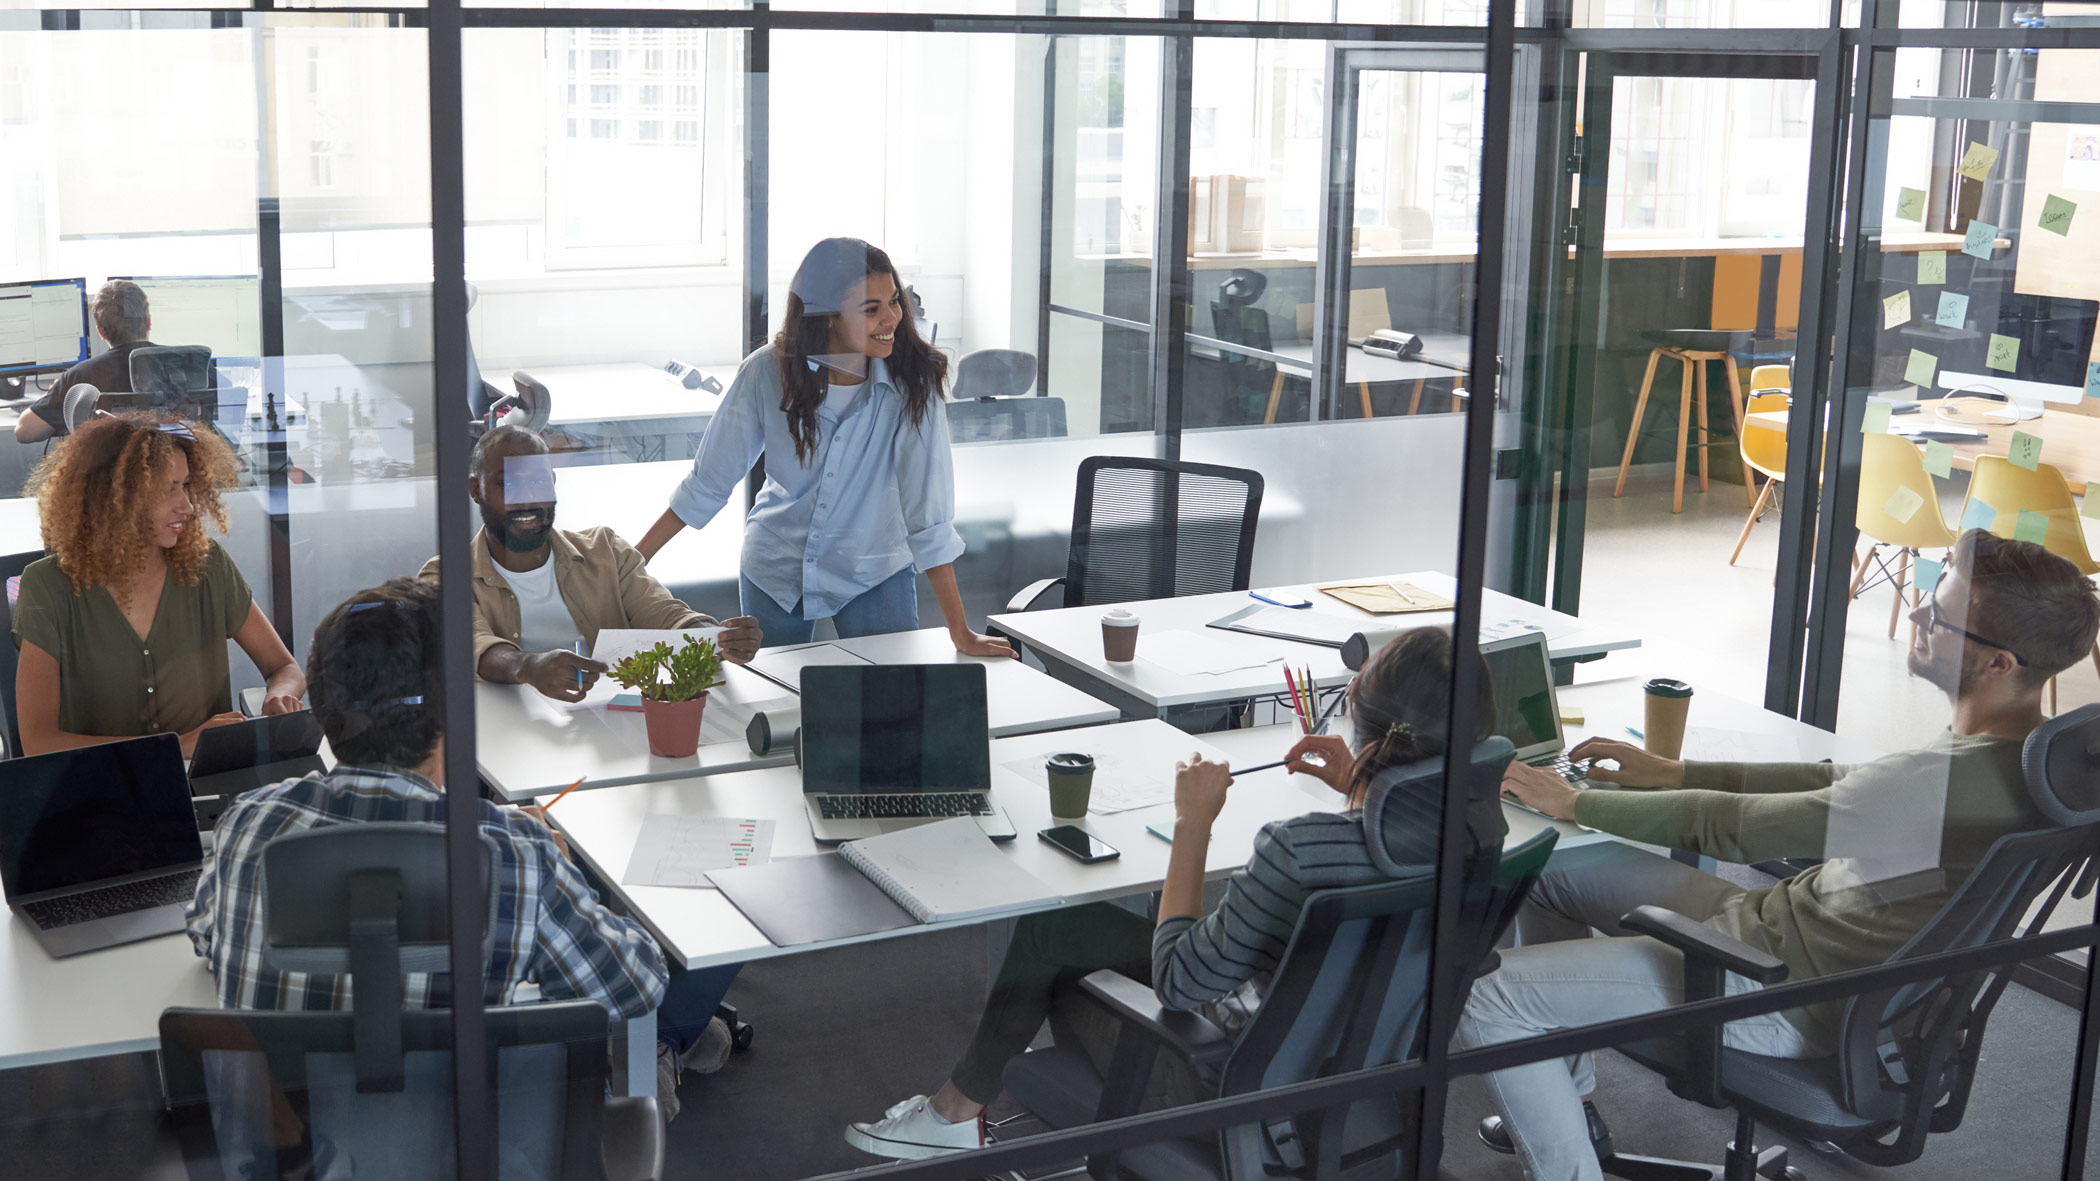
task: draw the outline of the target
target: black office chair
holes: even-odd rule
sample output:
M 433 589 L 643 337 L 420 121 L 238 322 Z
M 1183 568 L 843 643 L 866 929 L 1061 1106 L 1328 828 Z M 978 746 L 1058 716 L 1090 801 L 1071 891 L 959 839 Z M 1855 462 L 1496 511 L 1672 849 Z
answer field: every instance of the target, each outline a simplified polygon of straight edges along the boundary
M 1680 1038 L 1623 1045 L 1620 1050 L 1666 1077 L 1672 1092 L 1707 1106 L 1736 1108 L 1738 1127 L 1721 1166 L 1621 1155 L 1602 1160 L 1605 1173 L 1641 1181 L 1727 1181 L 1804 1176 L 1787 1163 L 1785 1147 L 1755 1148 L 1755 1124 L 1766 1124 L 1807 1140 L 1827 1142 L 1865 1163 L 1888 1168 L 1920 1158 L 1928 1135 L 1959 1128 L 1976 1074 L 1987 1020 L 2011 979 L 2012 964 L 1863 993 L 1845 1002 L 1836 1055 L 1810 1060 L 1779 1059 L 1722 1047 L 1721 1025 Z M 2022 758 L 2029 800 L 2056 827 L 2005 836 L 1996 841 L 1950 902 L 1890 962 L 1970 948 L 2012 938 L 2025 919 L 2027 932 L 2040 932 L 2066 893 L 2083 898 L 2094 886 L 2096 848 L 2100 848 L 2100 705 L 2089 705 L 2042 723 L 2027 738 Z M 1724 969 L 1770 985 L 1787 976 L 1785 964 L 1719 932 L 1657 907 L 1641 907 L 1621 922 L 1684 952 L 1687 1001 L 1720 996 Z
M 1074 1037 L 1053 1026 L 1058 1044 L 1017 1058 L 1004 1072 L 1005 1089 L 1034 1116 L 1059 1129 L 1136 1114 L 1160 1052 L 1179 1058 L 1200 1083 L 1224 1098 L 1417 1057 L 1422 1053 L 1437 883 L 1432 873 L 1398 880 L 1316 891 L 1310 895 L 1260 1008 L 1236 1039 L 1195 1013 L 1165 1011 L 1149 989 L 1112 971 L 1095 972 L 1079 983 L 1086 1002 L 1104 1007 L 1120 1022 L 1106 1081 Z M 1230 1127 L 1214 1137 L 1172 1139 L 1087 1159 L 1091 1176 L 1159 1181 L 1260 1181 L 1281 1176 L 1317 1181 L 1403 1177 L 1415 1133 L 1401 1106 L 1387 1097 L 1289 1119 Z M 1497 855 L 1505 828 L 1496 796 L 1513 747 L 1500 737 L 1475 747 L 1466 830 L 1472 845 L 1460 883 L 1462 953 L 1478 971 L 1492 960 L 1494 946 L 1544 867 L 1558 836 L 1551 830 Z M 1366 793 L 1366 827 L 1386 834 L 1394 858 L 1433 857 L 1442 788 L 1440 759 L 1384 772 Z
M 134 349 L 129 358 L 131 396 L 122 408 L 132 408 L 196 419 L 207 405 L 215 418 L 218 404 L 217 381 L 208 346 L 145 346 Z M 113 411 L 119 409 L 119 395 L 105 394 L 100 407 Z
M 1232 421 L 1253 422 L 1259 409 L 1262 422 L 1273 424 L 1276 420 L 1285 386 L 1291 376 L 1272 361 L 1219 349 L 1219 359 L 1232 379 L 1237 405 Z M 1209 305 L 1213 326 L 1219 340 L 1266 352 L 1273 351 L 1273 338 L 1267 312 L 1259 307 L 1238 305 L 1231 302 L 1214 301 Z
M 1259 472 L 1227 466 L 1095 455 L 1083 460 L 1079 469 L 1066 576 L 1036 581 L 1014 596 L 1006 610 L 1027 611 L 1050 588 L 1063 585 L 1063 606 L 1071 607 L 1247 589 L 1264 482 Z
M 27 566 L 46 556 L 44 550 L 0 556 L 0 635 L 7 637 L 0 644 L 0 722 L 4 722 L 5 751 L 0 757 L 17 757 L 22 753 L 15 690 L 20 651 L 12 637 L 12 618 L 15 606 L 16 588 L 11 584 L 23 574 Z
M 437 1181 L 452 1175 L 451 1013 L 438 1010 L 402 1011 L 402 973 L 447 971 L 446 842 L 442 825 L 378 824 L 338 825 L 279 838 L 264 848 L 265 969 L 350 975 L 356 985 L 354 1012 L 170 1009 L 160 1019 L 163 1096 L 191 1178 L 330 1175 L 330 1160 L 345 1158 L 358 1176 Z M 486 1011 L 491 1078 L 496 1097 L 498 1176 L 505 1179 L 652 1181 L 662 1173 L 664 1141 L 655 1099 L 607 1098 L 607 1015 L 594 1000 L 495 1007 Z M 272 1126 L 300 1128 L 300 1144 L 280 1147 Z M 489 880 L 496 855 L 484 835 L 483 878 Z M 494 929 L 484 926 L 484 958 Z

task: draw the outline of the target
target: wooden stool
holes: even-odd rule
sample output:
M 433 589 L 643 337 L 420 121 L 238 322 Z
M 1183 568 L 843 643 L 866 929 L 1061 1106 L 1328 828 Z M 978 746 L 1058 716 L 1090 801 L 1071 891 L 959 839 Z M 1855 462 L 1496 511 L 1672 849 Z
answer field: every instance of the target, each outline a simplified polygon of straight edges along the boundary
M 1665 346 L 1652 349 L 1629 430 L 1613 496 L 1622 496 L 1659 362 L 1666 355 L 1682 365 L 1680 412 L 1676 458 L 1673 512 L 1682 512 L 1689 428 L 1694 410 L 1694 386 L 1697 390 L 1696 411 L 1699 429 L 1698 458 L 1700 491 L 1705 492 L 1709 486 L 1707 383 L 1705 362 L 1718 360 L 1726 365 L 1735 426 L 1739 439 L 1744 428 L 1744 408 L 1738 368 L 1731 352 L 1720 350 L 1700 350 Z M 1754 508 L 1756 500 L 1756 482 L 1746 459 L 1742 463 L 1747 502 Z

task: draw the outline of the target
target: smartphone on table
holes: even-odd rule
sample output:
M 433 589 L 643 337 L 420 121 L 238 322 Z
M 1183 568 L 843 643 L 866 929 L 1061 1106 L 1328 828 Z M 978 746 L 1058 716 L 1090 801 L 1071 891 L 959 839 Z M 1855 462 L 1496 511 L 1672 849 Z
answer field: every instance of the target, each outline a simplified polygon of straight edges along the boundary
M 1038 838 L 1086 864 L 1115 859 L 1120 856 L 1119 851 L 1076 825 L 1062 825 L 1039 830 Z

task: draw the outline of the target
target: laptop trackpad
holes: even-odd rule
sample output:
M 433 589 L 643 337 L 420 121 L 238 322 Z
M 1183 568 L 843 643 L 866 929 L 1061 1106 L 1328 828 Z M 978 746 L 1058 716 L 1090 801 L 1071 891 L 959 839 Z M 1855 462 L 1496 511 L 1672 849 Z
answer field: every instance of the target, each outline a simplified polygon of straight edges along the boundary
M 109 944 L 125 943 L 182 931 L 184 927 L 185 906 L 181 904 L 170 904 L 144 910 L 125 913 L 97 920 L 107 934 Z

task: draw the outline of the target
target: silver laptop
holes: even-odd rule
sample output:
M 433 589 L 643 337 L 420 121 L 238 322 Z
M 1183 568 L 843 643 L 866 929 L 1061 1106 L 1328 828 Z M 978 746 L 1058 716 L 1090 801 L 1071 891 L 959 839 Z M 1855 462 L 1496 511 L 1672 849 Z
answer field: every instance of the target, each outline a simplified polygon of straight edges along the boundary
M 204 857 L 177 736 L 162 734 L 0 762 L 0 881 L 9 907 L 54 958 L 181 931 Z
M 1584 783 L 1586 764 L 1573 762 L 1567 758 L 1546 634 L 1538 631 L 1529 631 L 1482 644 L 1480 649 L 1489 672 L 1496 709 L 1496 734 L 1508 738 L 1516 748 L 1515 759 L 1555 771 L 1571 782 Z
M 973 663 L 919 665 L 837 665 L 805 667 L 801 673 L 802 719 L 797 751 L 807 809 L 815 839 L 826 844 L 858 839 L 951 817 L 970 815 L 993 840 L 1011 840 L 1016 833 L 1006 815 L 992 802 L 985 668 Z

